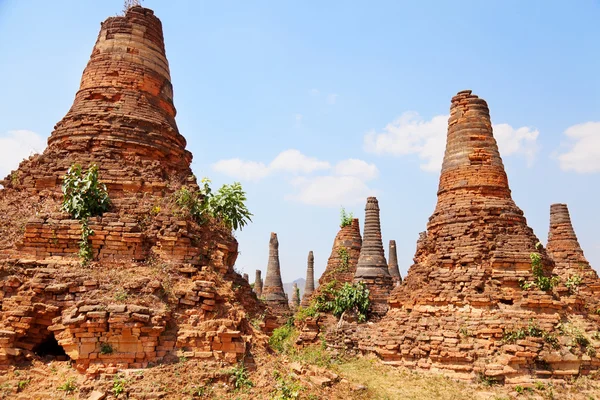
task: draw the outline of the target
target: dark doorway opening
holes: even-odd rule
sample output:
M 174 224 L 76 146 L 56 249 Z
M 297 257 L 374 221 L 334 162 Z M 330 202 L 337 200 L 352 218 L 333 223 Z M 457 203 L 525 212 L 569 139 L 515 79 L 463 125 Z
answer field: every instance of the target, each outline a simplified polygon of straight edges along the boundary
M 54 359 L 58 361 L 65 361 L 70 360 L 64 349 L 59 344 L 53 335 L 50 335 L 41 343 L 33 348 L 33 352 L 38 356 L 44 358 L 49 358 Z

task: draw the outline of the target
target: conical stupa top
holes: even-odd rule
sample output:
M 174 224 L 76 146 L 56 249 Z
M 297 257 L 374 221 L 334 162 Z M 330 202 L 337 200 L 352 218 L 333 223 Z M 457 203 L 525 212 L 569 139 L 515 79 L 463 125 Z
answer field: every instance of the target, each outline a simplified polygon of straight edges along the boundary
M 511 197 L 507 177 L 499 154 L 498 147 L 493 135 L 489 111 L 486 101 L 473 94 L 469 89 L 460 92 L 452 98 L 448 124 L 447 141 L 438 190 L 438 195 L 454 190 L 468 189 L 480 191 L 482 195 L 491 195 L 501 197 Z
M 565 279 L 575 275 L 581 276 L 591 274 L 592 277 L 597 277 L 596 273 L 591 267 L 589 263 L 585 257 L 574 230 L 572 224 L 568 208 L 566 204 L 552 204 L 550 208 L 550 226 L 547 247 L 548 252 L 555 262 L 554 272 Z
M 297 284 L 295 281 L 293 284 L 292 292 L 291 307 L 293 310 L 297 309 L 300 304 L 300 298 L 298 293 L 299 293 Z
M 383 276 L 389 276 L 388 267 L 385 257 L 384 252 L 381 234 L 378 200 L 374 197 L 368 197 L 365 209 L 365 221 L 362 245 L 356 271 L 355 278 L 361 278 Z
M 176 170 L 187 169 L 191 162 L 191 153 L 185 150 L 186 141 L 179 133 L 175 121 L 176 112 L 173 101 L 173 93 L 168 62 L 166 58 L 161 22 L 150 9 L 135 6 L 129 8 L 124 16 L 111 17 L 104 21 L 89 61 L 82 75 L 80 86 L 72 106 L 66 116 L 57 124 L 48 141 L 49 148 L 56 150 L 62 149 L 71 153 L 92 153 L 109 149 L 118 157 L 136 157 L 141 160 L 160 160 L 162 164 Z
M 397 257 L 396 243 L 395 240 L 389 240 L 389 251 L 388 258 L 389 256 L 388 269 L 390 274 L 395 282 L 401 282 L 401 277 L 398 264 Z
M 314 258 L 313 251 L 309 251 L 307 263 L 307 270 L 306 281 L 305 285 L 304 296 L 307 297 L 311 295 L 315 288 L 314 275 Z
M 262 295 L 262 288 L 263 284 L 261 274 L 261 270 L 257 269 L 255 273 L 254 290 L 254 291 L 259 299 Z
M 276 233 L 272 232 L 270 236 L 269 247 L 269 255 L 266 278 L 263 287 L 263 297 L 268 301 L 283 301 L 287 302 L 281 277 L 278 247 L 279 245 L 277 235 Z

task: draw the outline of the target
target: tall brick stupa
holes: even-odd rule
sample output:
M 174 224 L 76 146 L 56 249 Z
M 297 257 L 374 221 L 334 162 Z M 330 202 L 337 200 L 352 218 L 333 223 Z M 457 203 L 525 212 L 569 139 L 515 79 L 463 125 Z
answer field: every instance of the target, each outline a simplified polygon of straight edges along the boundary
M 372 312 L 379 315 L 383 315 L 387 310 L 387 300 L 393 284 L 392 278 L 389 272 L 387 262 L 385 258 L 381 233 L 379 209 L 378 200 L 374 197 L 368 197 L 365 209 L 365 220 L 363 241 L 354 277 L 354 281 L 364 282 L 370 291 L 370 297 L 372 305 Z
M 307 262 L 307 269 L 305 287 L 301 303 L 302 306 L 305 307 L 309 305 L 309 300 L 312 294 L 315 289 L 314 272 L 314 258 L 313 251 L 309 251 Z
M 467 90 L 460 92 L 452 98 L 444 159 L 438 188 L 436 208 L 418 242 L 414 262 L 401 285 L 395 288 L 390 297 L 390 309 L 382 320 L 363 332 L 361 349 L 374 349 L 386 363 L 442 373 L 453 378 L 469 380 L 480 375 L 499 382 L 522 383 L 542 379 L 561 379 L 597 368 L 600 362 L 596 355 L 600 343 L 591 339 L 588 346 L 571 346 L 572 340 L 565 332 L 575 326 L 588 339 L 598 329 L 597 320 L 585 306 L 585 298 L 577 294 L 562 295 L 561 285 L 550 288 L 543 286 L 544 282 L 552 281 L 554 265 L 527 224 L 523 213 L 512 200 L 507 178 L 494 136 L 487 103 Z M 536 262 L 537 276 L 533 274 L 532 253 Z
M 267 305 L 272 308 L 275 315 L 280 316 L 287 316 L 290 312 L 288 302 L 283 287 L 280 268 L 279 253 L 279 244 L 277 234 L 273 232 L 270 234 L 269 247 L 269 254 L 266 275 L 262 289 L 262 296 Z
M 212 221 L 199 222 L 189 213 L 175 205 L 174 195 L 181 190 L 196 191 L 198 186 L 190 167 L 192 157 L 176 124 L 173 91 L 163 38 L 162 24 L 150 9 L 134 6 L 127 9 L 124 15 L 106 19 L 102 24 L 72 106 L 51 134 L 45 151 L 26 160 L 1 183 L 0 209 L 3 219 L 0 229 L 0 272 L 5 279 L 0 281 L 0 370 L 22 361 L 36 359 L 49 345 L 60 349 L 77 370 L 91 373 L 113 373 L 116 368 L 142 368 L 185 355 L 213 365 L 253 359 L 249 344 L 254 334 L 246 321 L 265 312 L 265 307 L 252 296 L 249 284 L 232 269 L 239 249 L 231 231 Z M 98 167 L 100 182 L 105 184 L 112 204 L 108 212 L 87 219 L 93 233 L 88 237 L 89 265 L 82 269 L 79 252 L 83 229 L 82 222 L 61 210 L 63 177 L 73 164 L 78 164 L 85 170 L 94 164 Z M 110 355 L 102 349 L 111 346 Z

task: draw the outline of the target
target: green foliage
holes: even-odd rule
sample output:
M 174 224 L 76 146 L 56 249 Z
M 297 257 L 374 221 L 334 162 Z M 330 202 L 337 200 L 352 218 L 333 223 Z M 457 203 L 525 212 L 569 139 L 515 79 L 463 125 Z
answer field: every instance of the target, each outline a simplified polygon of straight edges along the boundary
M 114 395 L 118 397 L 121 394 L 125 392 L 127 381 L 123 376 L 119 375 L 116 375 L 113 381 L 112 391 Z
M 250 213 L 245 204 L 247 199 L 240 183 L 236 182 L 231 185 L 223 185 L 213 197 L 211 197 L 209 202 L 212 215 L 220 219 L 228 229 L 240 230 L 250 222 L 252 214 Z
M 113 353 L 113 349 L 112 346 L 108 343 L 105 342 L 101 344 L 100 351 L 101 354 L 111 354 Z
M 293 324 L 289 323 L 275 329 L 269 339 L 269 345 L 275 350 L 281 353 L 287 350 L 292 345 L 291 340 L 294 330 Z
M 316 301 L 313 301 L 308 307 L 304 307 L 300 306 L 294 316 L 295 321 L 298 322 L 302 322 L 306 320 L 308 318 L 315 318 L 319 316 L 319 313 L 317 308 Z
M 22 380 L 18 381 L 17 386 L 17 390 L 20 391 L 24 390 L 27 385 L 31 382 L 31 379 L 25 379 L 27 380 Z
M 576 274 L 570 277 L 569 277 L 565 283 L 565 285 L 571 294 L 575 293 L 582 282 L 582 277 Z
M 93 236 L 94 232 L 88 225 L 88 221 L 87 216 L 81 220 L 81 240 L 79 243 L 79 250 L 78 254 L 82 265 L 84 266 L 88 264 L 93 258 L 92 247 L 89 240 L 89 236 Z
M 367 318 L 370 305 L 369 294 L 369 290 L 363 282 L 359 282 L 354 284 L 346 283 L 338 290 L 333 299 L 328 306 L 336 317 L 340 317 L 345 311 L 356 311 L 357 313 L 359 322 L 365 322 Z
M 494 385 L 499 384 L 498 380 L 494 377 L 485 375 L 484 373 L 479 373 L 478 377 L 478 381 L 485 386 L 490 386 Z
M 353 213 L 346 213 L 345 209 L 342 207 L 340 211 L 340 226 L 341 228 L 352 225 L 353 216 Z
M 558 276 L 548 277 L 544 275 L 542 260 L 541 255 L 536 252 L 530 254 L 531 263 L 532 267 L 532 272 L 534 276 L 534 281 L 530 282 L 520 281 L 521 288 L 526 290 L 536 285 L 540 290 L 545 291 L 553 290 L 552 289 L 559 284 L 560 280 Z
M 234 386 L 236 390 L 240 390 L 245 388 L 249 388 L 254 386 L 253 382 L 249 379 L 247 370 L 242 362 L 241 362 L 230 371 Z
M 68 212 L 74 219 L 81 219 L 101 215 L 110 208 L 111 203 L 105 185 L 100 183 L 98 179 L 98 169 L 97 165 L 93 165 L 84 173 L 80 164 L 74 164 L 69 169 L 64 177 L 62 186 L 63 196 L 62 210 Z
M 184 186 L 177 191 L 174 195 L 176 205 L 182 209 L 188 211 L 193 218 L 200 224 L 206 222 L 209 217 L 216 218 L 221 222 L 229 229 L 240 230 L 250 222 L 252 214 L 250 213 L 245 204 L 247 199 L 240 183 L 236 182 L 231 185 L 224 184 L 214 195 L 210 186 L 210 180 L 206 179 L 202 180 L 203 186 L 197 191 L 193 191 Z
M 68 380 L 61 385 L 57 387 L 58 390 L 63 391 L 70 394 L 74 392 L 77 388 L 77 387 L 74 381 L 74 378 L 69 378 Z
M 274 373 L 274 377 L 276 381 L 275 390 L 275 395 L 272 400 L 291 400 L 300 399 L 300 392 L 304 389 L 296 380 L 291 377 L 287 377 L 282 375 L 279 371 L 275 370 Z
M 505 331 L 503 336 L 503 340 L 508 343 L 514 343 L 518 340 L 526 339 L 524 338 L 528 337 L 539 337 L 543 338 L 545 342 L 549 343 L 554 348 L 558 347 L 558 340 L 555 335 L 543 330 L 536 325 L 531 319 L 529 323 L 526 328 L 519 328 L 515 330 L 509 331 Z
M 344 272 L 348 271 L 350 256 L 346 248 L 342 246 L 338 249 L 338 254 L 340 258 L 340 265 L 336 272 Z

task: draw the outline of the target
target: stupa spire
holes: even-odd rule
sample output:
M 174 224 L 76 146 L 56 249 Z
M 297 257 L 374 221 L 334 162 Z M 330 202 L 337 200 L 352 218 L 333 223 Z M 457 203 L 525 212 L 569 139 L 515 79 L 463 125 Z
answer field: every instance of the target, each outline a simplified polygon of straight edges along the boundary
M 402 280 L 401 275 L 400 275 L 397 257 L 396 243 L 395 240 L 389 240 L 389 254 L 388 269 L 391 276 L 395 283 L 400 283 Z
M 302 301 L 302 306 L 308 306 L 309 299 L 313 292 L 315 288 L 314 275 L 314 258 L 313 251 L 309 251 L 307 263 L 307 270 L 305 287 L 303 296 Z

